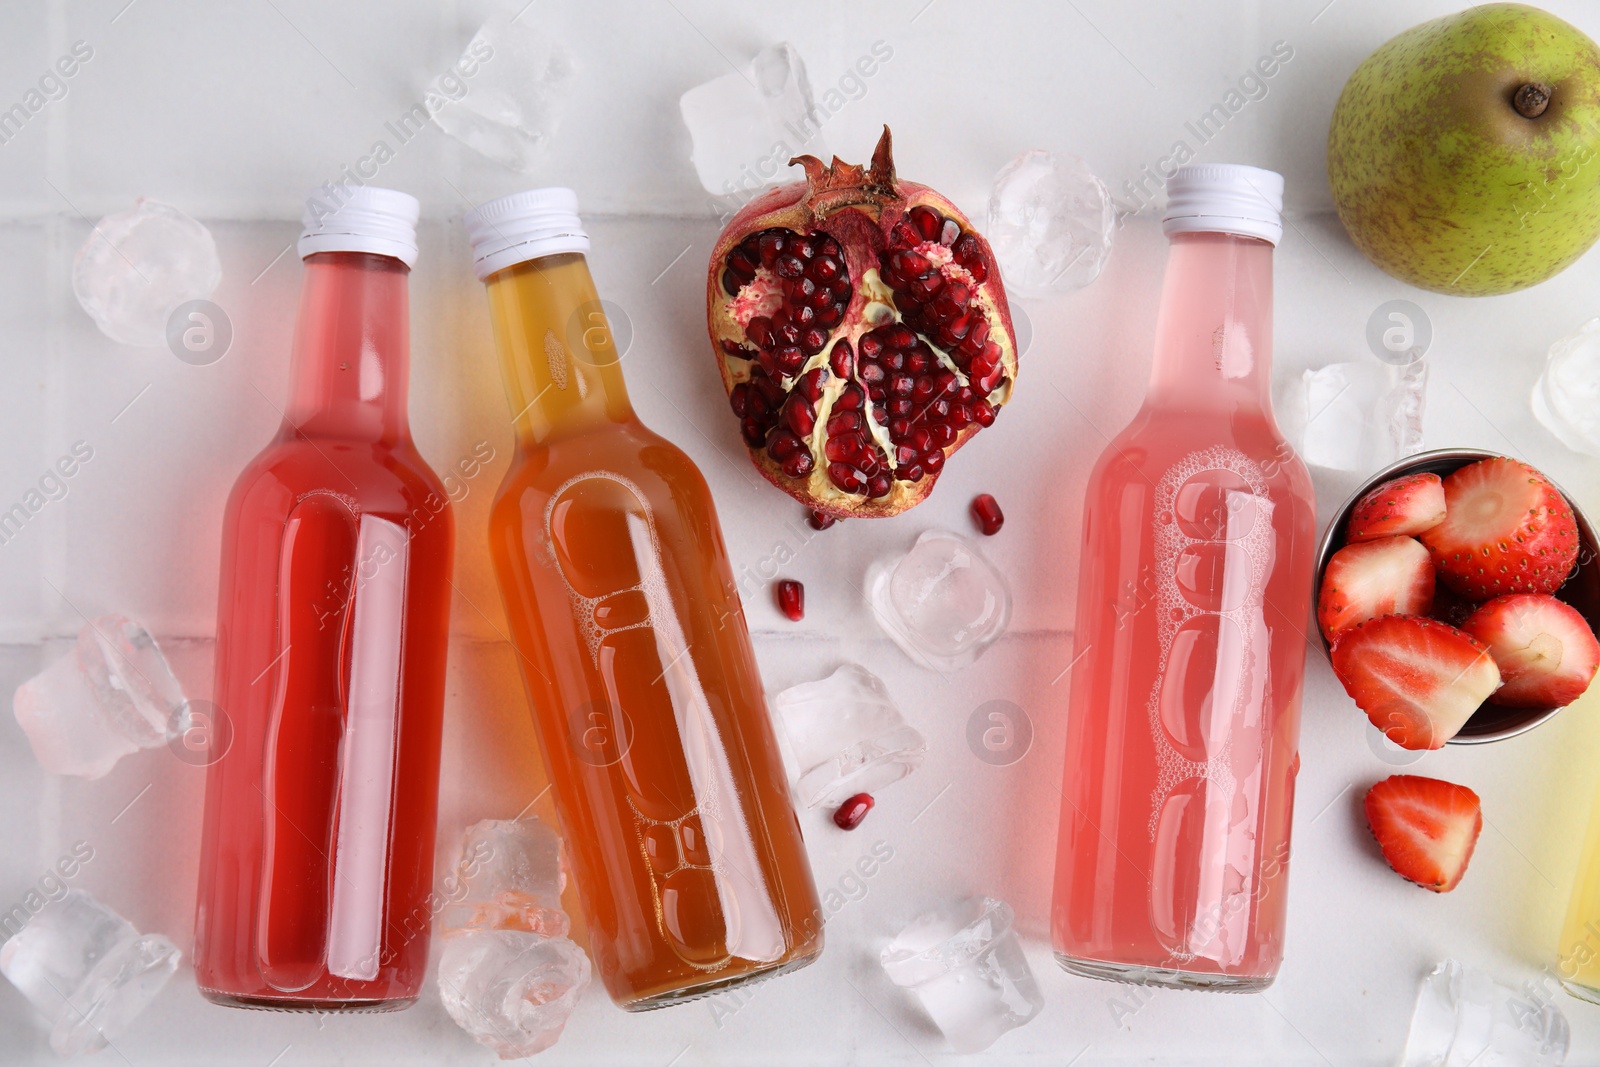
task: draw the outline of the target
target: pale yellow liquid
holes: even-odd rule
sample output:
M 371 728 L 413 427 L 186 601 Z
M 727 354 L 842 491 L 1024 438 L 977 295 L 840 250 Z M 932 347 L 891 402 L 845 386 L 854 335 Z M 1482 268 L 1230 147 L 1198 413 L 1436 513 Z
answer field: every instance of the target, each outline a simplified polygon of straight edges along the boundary
M 1557 974 L 1563 985 L 1572 995 L 1600 1004 L 1600 797 L 1597 797 L 1588 828 L 1557 951 Z

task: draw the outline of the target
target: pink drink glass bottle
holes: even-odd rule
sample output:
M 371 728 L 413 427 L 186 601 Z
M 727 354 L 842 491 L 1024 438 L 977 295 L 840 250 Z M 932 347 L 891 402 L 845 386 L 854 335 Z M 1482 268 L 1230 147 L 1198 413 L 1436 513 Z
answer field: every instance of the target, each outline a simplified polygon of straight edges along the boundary
M 305 263 L 289 399 L 279 433 L 239 476 L 226 506 L 219 601 L 215 702 L 232 726 L 232 743 L 208 768 L 196 925 L 194 970 L 204 997 L 223 1005 L 284 1010 L 375 1011 L 401 1009 L 416 1000 L 426 971 L 454 529 L 444 486 L 415 449 L 408 423 L 408 275 L 416 256 L 417 200 L 401 192 L 365 187 L 309 202 L 299 249 Z
M 1315 532 L 1315 508 L 1308 472 L 1277 429 L 1270 406 L 1273 247 L 1281 235 L 1281 177 L 1275 173 L 1244 166 L 1185 166 L 1170 180 L 1163 226 L 1170 241 L 1149 390 L 1140 412 L 1106 449 L 1090 476 L 1086 495 L 1052 924 L 1056 959 L 1069 972 L 1132 983 L 1236 991 L 1266 989 L 1281 963 L 1291 814 Z

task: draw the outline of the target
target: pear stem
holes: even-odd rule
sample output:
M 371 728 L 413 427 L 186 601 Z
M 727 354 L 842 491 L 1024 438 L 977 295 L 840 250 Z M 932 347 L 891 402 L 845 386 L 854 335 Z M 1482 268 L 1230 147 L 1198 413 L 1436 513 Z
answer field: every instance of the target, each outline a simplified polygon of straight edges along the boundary
M 1539 118 L 1547 109 L 1551 96 L 1551 86 L 1540 82 L 1531 82 L 1521 86 L 1514 94 L 1512 102 L 1515 109 L 1522 116 L 1529 119 Z

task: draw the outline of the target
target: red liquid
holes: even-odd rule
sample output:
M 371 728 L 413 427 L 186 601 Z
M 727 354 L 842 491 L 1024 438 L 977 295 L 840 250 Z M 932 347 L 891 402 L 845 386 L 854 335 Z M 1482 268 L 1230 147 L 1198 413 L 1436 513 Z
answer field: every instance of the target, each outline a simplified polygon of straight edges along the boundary
M 1142 411 L 1103 453 L 1089 480 L 1075 629 L 1067 747 L 1053 913 L 1053 942 L 1062 967 L 1091 976 L 1174 986 L 1253 990 L 1270 985 L 1281 960 L 1291 816 L 1315 531 L 1315 511 L 1308 473 L 1275 427 L 1270 407 L 1272 248 L 1264 242 L 1221 234 L 1187 234 L 1174 238 L 1162 300 L 1150 391 Z
M 407 268 L 396 259 L 359 253 L 319 253 L 306 259 L 290 403 L 277 438 L 242 472 L 226 505 L 214 701 L 233 728 L 231 746 L 208 770 L 194 963 L 201 992 L 216 1003 L 285 1009 L 380 1010 L 404 1007 L 418 995 L 426 965 L 454 523 L 443 486 L 413 447 L 406 417 L 408 358 Z

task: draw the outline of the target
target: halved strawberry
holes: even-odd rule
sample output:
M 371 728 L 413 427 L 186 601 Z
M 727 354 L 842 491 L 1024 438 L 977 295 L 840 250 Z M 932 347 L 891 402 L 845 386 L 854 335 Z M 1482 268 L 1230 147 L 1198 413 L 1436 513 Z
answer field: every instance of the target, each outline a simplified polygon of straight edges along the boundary
M 1432 891 L 1442 893 L 1456 888 L 1465 872 L 1483 824 L 1479 797 L 1469 788 L 1436 779 L 1410 775 L 1395 775 L 1373 785 L 1363 801 L 1367 820 L 1387 863 L 1400 875 Z
M 1600 666 L 1600 645 L 1585 618 L 1571 606 L 1546 594 L 1515 594 L 1496 598 L 1481 606 L 1463 625 L 1464 630 L 1488 646 L 1504 681 L 1492 698 L 1495 703 L 1513 707 L 1555 708 L 1570 704 L 1585 692 Z
M 1436 749 L 1443 746 L 1500 684 L 1499 672 L 1487 648 L 1468 634 L 1432 619 L 1392 614 L 1365 622 L 1338 635 L 1331 650 L 1332 668 L 1346 690 L 1377 728 L 1396 744 L 1407 749 Z
M 1347 541 L 1354 543 L 1387 536 L 1419 534 L 1443 521 L 1446 515 L 1446 500 L 1441 477 L 1432 473 L 1415 473 L 1384 482 L 1361 497 L 1352 509 L 1346 532 Z
M 1464 466 L 1443 479 L 1447 514 L 1442 522 L 1419 535 L 1433 556 L 1439 580 L 1472 600 L 1484 600 L 1507 593 L 1549 593 L 1561 586 L 1573 569 L 1578 551 L 1578 535 L 1572 511 L 1563 496 L 1543 475 L 1526 464 L 1504 457 L 1495 457 Z
M 1393 536 L 1344 546 L 1333 555 L 1326 566 L 1318 596 L 1318 621 L 1324 635 L 1331 641 L 1338 633 L 1367 620 L 1389 614 L 1426 615 L 1431 611 L 1434 597 L 1435 575 L 1429 552 L 1420 542 L 1408 536 Z

